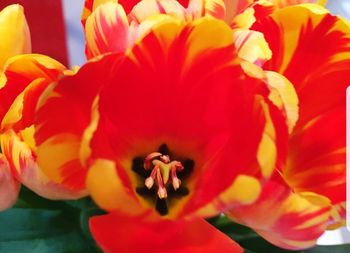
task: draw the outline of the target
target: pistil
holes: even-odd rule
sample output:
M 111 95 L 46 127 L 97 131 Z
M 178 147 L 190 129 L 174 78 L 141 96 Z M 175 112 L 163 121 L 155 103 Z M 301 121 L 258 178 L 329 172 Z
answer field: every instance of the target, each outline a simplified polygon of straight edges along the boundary
M 169 155 L 164 155 L 158 152 L 153 152 L 146 157 L 144 161 L 144 170 L 152 170 L 150 175 L 145 181 L 145 186 L 150 190 L 156 182 L 158 189 L 157 194 L 160 199 L 167 199 L 167 193 L 166 186 L 171 182 L 173 187 L 175 191 L 179 188 L 181 184 L 181 180 L 177 176 L 177 172 L 181 171 L 185 168 L 180 162 L 175 160 L 171 161 Z

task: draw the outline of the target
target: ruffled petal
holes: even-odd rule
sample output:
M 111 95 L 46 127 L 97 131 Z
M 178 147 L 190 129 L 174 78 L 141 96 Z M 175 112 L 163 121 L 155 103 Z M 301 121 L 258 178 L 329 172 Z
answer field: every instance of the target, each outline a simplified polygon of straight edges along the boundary
M 20 188 L 20 184 L 19 183 L 14 177 L 11 172 L 9 165 L 4 155 L 0 154 L 0 212 L 6 209 L 11 207 L 16 201 L 19 193 Z
M 31 44 L 29 28 L 24 15 L 23 7 L 17 4 L 16 4 L 5 7 L 0 13 L 0 36 L 1 40 L 0 47 L 0 73 L 6 61 L 11 57 L 19 54 L 30 53 L 31 51 Z
M 143 221 L 139 218 L 132 218 L 129 216 L 124 216 L 117 214 L 107 214 L 109 215 L 97 216 L 90 219 L 90 228 L 94 238 L 101 247 L 107 253 L 115 253 L 119 252 L 130 253 L 134 252 L 155 253 L 167 252 L 176 253 L 208 253 L 212 252 L 229 253 L 243 253 L 243 249 L 231 239 L 205 221 L 200 219 L 175 221 L 163 220 L 152 222 Z
M 330 215 L 331 205 L 329 200 L 323 196 L 311 193 L 306 193 L 298 194 L 291 191 L 288 186 L 270 180 L 265 186 L 260 197 L 254 204 L 250 205 L 233 208 L 228 214 L 235 221 L 252 228 L 263 237 L 270 242 L 280 247 L 293 250 L 309 248 L 315 245 L 316 241 L 326 229 Z

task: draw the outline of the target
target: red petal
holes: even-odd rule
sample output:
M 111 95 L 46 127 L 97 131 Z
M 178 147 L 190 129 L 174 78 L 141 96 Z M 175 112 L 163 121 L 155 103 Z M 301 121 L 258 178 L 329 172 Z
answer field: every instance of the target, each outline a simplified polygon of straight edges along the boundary
M 203 220 L 199 219 L 188 221 L 182 221 L 160 220 L 156 222 L 147 222 L 143 221 L 139 218 L 132 218 L 125 216 L 120 216 L 116 214 L 108 214 L 110 215 L 97 216 L 90 219 L 90 228 L 94 237 L 97 242 L 106 253 L 133 253 L 137 252 L 150 253 L 160 253 L 164 252 L 175 253 L 209 253 L 213 252 L 228 253 L 241 253 L 244 251 L 239 246 L 228 237 L 212 226 Z
M 37 152 L 39 166 L 45 173 L 51 179 L 58 183 L 62 183 L 71 188 L 77 190 L 81 190 L 85 188 L 85 179 L 87 171 L 82 161 L 87 157 L 81 157 L 82 143 L 85 137 L 84 132 L 92 121 L 93 103 L 100 89 L 104 82 L 102 78 L 96 78 L 96 74 L 103 71 L 103 69 L 111 67 L 115 63 L 107 60 L 100 64 L 88 64 L 82 67 L 76 75 L 62 79 L 57 86 L 54 84 L 51 92 L 46 94 L 45 99 L 43 99 L 35 120 L 35 135 L 36 143 L 38 147 Z M 88 145 L 88 140 L 85 141 Z

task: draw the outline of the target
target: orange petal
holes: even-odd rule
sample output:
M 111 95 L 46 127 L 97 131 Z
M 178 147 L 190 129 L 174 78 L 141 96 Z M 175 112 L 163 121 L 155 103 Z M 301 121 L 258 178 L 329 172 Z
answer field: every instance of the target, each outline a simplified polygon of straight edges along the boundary
M 0 73 L 5 64 L 6 60 L 13 56 L 20 54 L 29 53 L 31 52 L 31 45 L 29 29 L 25 18 L 22 6 L 16 4 L 5 7 L 0 13 L 0 36 L 1 40 L 0 47 Z
M 123 7 L 115 2 L 108 1 L 108 2 L 100 5 L 95 9 L 91 15 L 87 18 L 85 27 L 86 45 L 86 55 L 88 59 L 89 59 L 102 54 L 112 52 L 124 52 L 129 46 L 129 25 L 127 17 Z
M 8 131 L 1 136 L 1 147 L 5 156 L 8 160 L 9 164 L 11 168 L 16 174 L 17 179 L 24 185 L 39 195 L 46 198 L 53 199 L 76 199 L 85 195 L 85 192 L 77 192 L 71 191 L 61 185 L 55 183 L 47 178 L 40 169 L 37 164 L 35 160 L 35 156 L 28 145 L 19 138 L 13 131 Z
M 251 205 L 243 206 L 234 208 L 227 214 L 235 221 L 248 226 L 252 228 L 263 237 L 270 242 L 280 247 L 294 250 L 308 248 L 314 246 L 317 240 L 325 230 L 330 216 L 330 211 L 331 207 L 328 199 L 317 194 L 307 193 L 298 194 L 294 193 L 285 185 L 270 180 L 265 186 L 259 199 Z
M 18 181 L 14 178 L 12 174 L 8 163 L 4 155 L 0 154 L 0 208 L 0 212 L 6 209 L 11 207 L 16 201 L 19 193 L 20 185 Z
M 127 216 L 123 216 L 119 214 L 107 214 L 109 215 L 97 216 L 90 219 L 90 228 L 94 238 L 101 247 L 105 253 L 116 253 L 120 252 L 127 253 L 139 252 L 150 253 L 160 253 L 164 252 L 179 253 L 208 253 L 212 252 L 229 253 L 243 253 L 243 249 L 231 239 L 202 219 L 170 221 L 172 220 L 160 220 L 156 222 L 149 222 L 143 221 L 139 218 L 134 218 Z

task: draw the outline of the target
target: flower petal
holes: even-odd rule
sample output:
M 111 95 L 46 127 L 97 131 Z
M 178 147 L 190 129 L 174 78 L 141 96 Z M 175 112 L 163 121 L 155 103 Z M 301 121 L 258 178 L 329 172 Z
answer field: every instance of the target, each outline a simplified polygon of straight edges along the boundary
M 1 40 L 0 47 L 0 71 L 1 71 L 7 59 L 18 54 L 31 53 L 31 45 L 29 28 L 25 18 L 22 6 L 16 4 L 5 7 L 0 13 L 0 36 Z
M 136 4 L 132 10 L 129 16 L 132 20 L 138 22 L 136 23 L 141 23 L 150 17 L 159 14 L 165 14 L 184 20 L 188 19 L 188 15 L 185 8 L 178 1 L 174 0 L 143 0 Z
M 300 116 L 298 124 L 301 127 L 314 118 L 330 109 L 345 104 L 345 91 L 350 79 L 347 74 L 350 69 L 349 51 L 350 45 L 350 28 L 346 23 L 337 17 L 331 15 L 324 9 L 319 6 L 313 5 L 298 6 L 288 7 L 277 11 L 269 17 L 258 22 L 253 28 L 263 33 L 273 53 L 272 59 L 265 64 L 263 68 L 279 72 L 286 76 L 294 85 L 300 101 Z M 335 46 L 328 47 L 330 44 Z
M 263 34 L 259 32 L 249 30 L 241 29 L 236 29 L 233 33 L 236 49 L 237 47 L 238 56 L 243 59 L 261 66 L 265 61 L 271 59 L 272 54 L 267 43 L 264 38 Z
M 281 172 L 290 186 L 298 192 L 309 191 L 327 196 L 332 202 L 336 206 L 345 200 L 345 99 L 346 89 L 350 82 L 350 78 L 348 74 L 350 70 L 350 29 L 348 23 L 337 17 L 330 15 L 327 10 L 317 5 L 305 5 L 290 7 L 275 11 L 271 16 L 260 20 L 253 28 L 263 32 L 273 52 L 273 58 L 265 64 L 265 68 L 280 72 L 288 78 L 293 84 L 299 99 L 299 118 L 290 138 L 288 162 L 286 167 L 281 168 Z
M 281 8 L 292 5 L 295 5 L 307 3 L 315 3 L 319 4 L 324 5 L 326 4 L 327 0 L 268 0 L 270 1 L 279 8 Z
M 127 14 L 132 10 L 132 8 L 141 0 L 85 0 L 84 5 L 84 6 L 81 17 L 81 21 L 84 27 L 88 17 L 101 5 L 109 2 L 112 3 L 117 4 L 119 3 L 123 8 Z
M 94 237 L 97 242 L 106 253 L 115 253 L 119 252 L 130 253 L 134 252 L 155 253 L 167 252 L 176 253 L 184 253 L 188 252 L 195 253 L 207 253 L 211 252 L 230 253 L 243 253 L 243 249 L 231 239 L 205 221 L 200 219 L 186 221 L 186 220 L 173 221 L 167 220 L 161 220 L 157 222 L 149 222 L 140 220 L 140 218 L 131 218 L 128 216 L 123 216 L 116 214 L 107 214 L 109 215 L 97 216 L 90 219 L 90 228 Z
M 65 70 L 65 67 L 51 58 L 43 55 L 30 54 L 12 57 L 7 63 L 4 72 L 0 78 L 0 95 L 1 105 L 0 110 L 1 128 L 3 129 L 10 128 L 23 129 L 29 126 L 33 123 L 33 115 L 38 99 L 43 91 L 49 83 L 57 79 L 60 74 Z
M 292 135 L 289 145 L 289 152 L 287 165 L 282 172 L 287 182 L 298 192 L 307 191 L 311 191 L 326 196 L 331 199 L 333 204 L 337 204 L 346 200 L 346 166 L 345 127 L 346 123 L 345 116 L 345 108 L 339 108 L 322 115 Z
M 83 192 L 77 192 L 71 191 L 66 188 L 51 181 L 46 177 L 37 165 L 35 157 L 30 148 L 25 142 L 21 141 L 19 137 L 12 131 L 9 131 L 1 135 L 1 147 L 4 154 L 8 161 L 10 166 L 16 177 L 21 183 L 39 195 L 46 198 L 53 199 L 76 199 L 87 194 Z
M 328 199 L 319 195 L 310 193 L 297 194 L 292 192 L 286 185 L 272 181 L 270 181 L 265 186 L 259 199 L 252 205 L 237 207 L 227 213 L 233 220 L 252 228 L 263 237 L 270 242 L 280 247 L 294 250 L 307 248 L 315 245 L 316 241 L 326 228 L 330 214 L 330 203 Z
M 100 5 L 95 9 L 91 15 L 87 18 L 85 27 L 86 45 L 86 55 L 88 59 L 89 59 L 102 54 L 112 52 L 124 52 L 129 46 L 129 23 L 125 11 L 121 5 L 110 1 Z
M 104 84 L 104 79 L 96 79 L 96 74 L 102 72 L 103 69 L 109 68 L 116 63 L 107 60 L 101 64 L 96 66 L 92 63 L 87 64 L 82 67 L 77 74 L 63 78 L 59 83 L 53 83 L 41 100 L 35 120 L 35 139 L 37 146 L 38 165 L 48 177 L 53 181 L 67 186 L 78 191 L 85 189 L 85 180 L 87 171 L 85 167 L 84 160 L 89 159 L 85 156 L 90 152 L 86 148 L 86 144 L 90 142 L 84 138 L 91 138 L 91 134 L 85 132 L 93 122 L 95 109 L 94 102 L 102 85 Z M 85 159 L 80 158 L 82 154 Z
M 0 212 L 6 209 L 11 207 L 16 201 L 19 193 L 20 185 L 18 181 L 14 178 L 12 174 L 8 163 L 5 157 L 1 153 L 0 155 L 0 197 L 1 195 L 0 202 Z

